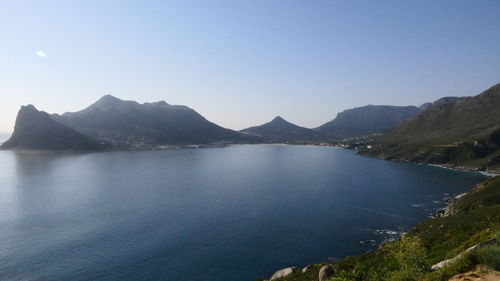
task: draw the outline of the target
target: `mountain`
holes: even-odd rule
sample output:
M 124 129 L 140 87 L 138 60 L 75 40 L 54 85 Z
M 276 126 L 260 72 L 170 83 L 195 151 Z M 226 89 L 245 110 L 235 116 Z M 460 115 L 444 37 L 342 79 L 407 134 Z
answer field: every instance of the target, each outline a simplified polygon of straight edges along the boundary
M 433 104 L 431 102 L 427 102 L 423 104 L 418 107 L 419 111 L 422 111 L 426 109 Z
M 250 127 L 242 130 L 240 132 L 250 135 L 261 137 L 265 138 L 268 141 L 291 141 L 302 140 L 314 137 L 317 134 L 311 129 L 301 127 L 287 121 L 281 117 L 277 116 L 271 121 L 259 126 Z
M 366 106 L 350 109 L 349 109 L 337 114 L 336 118 L 315 129 L 316 131 L 328 136 L 338 138 L 358 136 L 384 132 L 385 131 L 399 124 L 405 120 L 413 116 L 419 112 L 419 108 L 412 106 L 399 106 L 377 105 L 368 105 Z
M 471 97 L 448 97 L 437 100 L 426 109 L 379 138 L 373 148 L 361 153 L 396 160 L 456 165 L 468 167 L 487 168 L 500 164 L 500 83 L 478 95 Z
M 0 148 L 4 149 L 25 150 L 95 150 L 105 148 L 102 144 L 95 140 L 78 132 L 73 129 L 60 124 L 56 122 L 45 112 L 39 111 L 32 105 L 21 107 L 16 120 L 14 133 Z
M 134 101 L 126 101 L 107 95 L 83 110 L 72 113 L 65 113 L 61 115 L 53 114 L 52 118 L 58 122 L 72 128 L 82 133 L 112 144 L 114 147 L 139 148 L 161 145 L 205 144 L 222 141 L 235 141 L 242 137 L 238 132 L 223 128 L 209 121 L 189 107 L 178 105 L 169 105 L 164 101 L 140 104 Z

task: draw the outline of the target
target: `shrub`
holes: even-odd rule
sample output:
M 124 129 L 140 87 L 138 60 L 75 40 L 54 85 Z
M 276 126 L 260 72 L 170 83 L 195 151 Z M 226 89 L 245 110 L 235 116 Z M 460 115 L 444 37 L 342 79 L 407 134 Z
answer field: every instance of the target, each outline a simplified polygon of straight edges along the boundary
M 424 275 L 426 276 L 421 280 L 428 281 L 446 281 L 455 275 L 461 273 L 471 270 L 477 263 L 476 256 L 469 254 L 467 254 L 458 259 L 454 263 L 449 264 L 442 268 Z
M 496 270 L 500 270 L 500 231 L 496 236 L 496 244 L 492 245 L 493 246 L 485 247 L 480 249 L 475 253 L 479 262 L 480 263 L 488 266 Z
M 384 243 L 381 247 L 382 251 L 386 252 L 385 258 L 388 269 L 388 271 L 384 279 L 388 281 L 408 281 L 419 280 L 428 272 L 430 267 L 427 261 L 427 253 L 421 241 L 418 237 L 404 236 L 393 243 Z

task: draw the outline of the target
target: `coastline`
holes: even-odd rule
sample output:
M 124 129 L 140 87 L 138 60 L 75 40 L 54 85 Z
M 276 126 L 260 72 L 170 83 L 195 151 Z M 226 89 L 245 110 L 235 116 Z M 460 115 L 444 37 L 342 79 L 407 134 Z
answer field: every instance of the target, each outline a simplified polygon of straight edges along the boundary
M 442 164 L 437 164 L 421 162 L 416 162 L 393 159 L 388 159 L 378 156 L 367 155 L 361 150 L 357 148 L 352 148 L 337 144 L 324 142 L 312 142 L 310 143 L 304 142 L 237 142 L 233 143 L 227 142 L 216 143 L 198 144 L 170 145 L 160 145 L 144 147 L 110 147 L 97 150 L 48 150 L 26 149 L 0 149 L 1 150 L 26 153 L 27 152 L 54 152 L 77 153 L 109 152 L 151 151 L 175 150 L 184 149 L 217 148 L 221 148 L 234 145 L 276 145 L 311 146 L 332 147 L 355 151 L 357 155 L 371 158 L 375 158 L 387 161 L 425 165 L 456 171 L 461 171 L 476 172 L 491 177 L 500 176 L 500 171 L 484 171 L 479 168 L 473 168 L 455 165 L 446 163 Z M 0 140 L 0 148 L 2 143 Z
M 418 164 L 423 165 L 427 165 L 440 168 L 456 171 L 462 171 L 477 172 L 486 176 L 492 177 L 499 176 L 500 174 L 499 172 L 482 171 L 478 169 L 471 169 L 458 167 L 445 164 L 440 164 L 420 163 L 415 163 Z
M 435 164 L 434 163 L 418 162 L 400 159 L 388 159 L 383 157 L 379 155 L 370 155 L 366 153 L 365 154 L 366 150 L 361 150 L 356 148 L 352 148 L 358 155 L 371 158 L 375 158 L 387 161 L 397 162 L 404 163 L 412 163 L 422 165 L 427 165 L 440 168 L 447 169 L 455 171 L 462 171 L 477 172 L 487 176 L 494 177 L 500 175 L 500 171 L 483 170 L 479 167 L 469 167 L 456 165 L 451 163 Z
M 450 197 L 445 197 L 442 202 L 447 205 L 429 214 L 426 219 L 419 222 L 406 232 L 398 232 L 396 239 L 404 236 L 408 233 L 416 229 L 420 224 L 437 219 L 454 215 L 453 206 L 463 198 L 480 188 L 486 180 L 477 183 L 466 192 Z M 321 272 L 326 267 L 335 264 L 326 260 L 322 263 L 305 265 L 301 270 L 300 267 L 294 266 L 282 269 L 276 271 L 273 276 L 280 273 L 284 271 L 289 272 L 288 275 L 298 271 L 304 273 L 311 268 L 317 268 Z M 426 165 L 450 170 L 457 171 L 477 172 L 489 177 L 491 177 L 487 180 L 500 176 L 498 173 L 487 173 L 482 171 L 469 169 L 462 169 L 443 165 L 423 163 L 406 162 L 422 165 Z M 346 256 L 339 259 L 341 261 L 350 257 L 351 256 Z M 357 155 L 373 158 L 379 158 L 377 157 L 372 157 L 360 154 Z M 376 248 L 365 253 L 366 254 L 372 253 Z M 264 281 L 273 280 L 273 277 L 269 279 L 263 279 Z M 379 247 L 381 244 L 377 242 L 376 246 Z M 397 162 L 404 162 L 402 161 L 394 161 Z M 388 241 L 395 241 L 393 240 L 385 240 Z M 345 147 L 335 146 L 338 147 L 343 148 Z

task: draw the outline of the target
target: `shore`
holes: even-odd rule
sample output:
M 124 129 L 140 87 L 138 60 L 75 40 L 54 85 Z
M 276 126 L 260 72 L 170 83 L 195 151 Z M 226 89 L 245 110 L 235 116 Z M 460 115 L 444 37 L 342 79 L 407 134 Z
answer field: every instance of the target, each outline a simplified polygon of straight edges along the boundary
M 432 164 L 422 163 L 418 163 L 416 164 L 428 165 L 430 166 L 442 168 L 457 171 L 464 171 L 477 172 L 482 174 L 486 176 L 494 177 L 500 175 L 500 172 L 492 171 L 484 171 L 477 169 L 472 169 L 464 167 L 459 167 L 451 165 L 443 164 Z

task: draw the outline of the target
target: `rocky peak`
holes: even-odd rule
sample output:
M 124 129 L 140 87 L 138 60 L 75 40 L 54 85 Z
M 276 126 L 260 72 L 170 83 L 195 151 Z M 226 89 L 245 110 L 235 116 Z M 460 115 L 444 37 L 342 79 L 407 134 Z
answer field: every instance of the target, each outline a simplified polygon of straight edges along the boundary
M 52 121 L 48 114 L 44 112 L 37 110 L 36 107 L 30 104 L 31 105 L 22 106 L 18 113 L 16 120 L 15 126 L 15 130 L 22 129 L 26 127 L 30 127 L 34 124 L 43 124 Z
M 280 116 L 276 116 L 271 122 L 272 123 L 288 123 L 288 121 L 287 121 Z
M 156 102 L 151 102 L 151 103 L 149 102 L 143 103 L 143 105 L 148 106 L 169 106 L 169 104 L 165 101 L 160 101 Z
M 5 149 L 14 149 L 29 150 L 33 149 L 40 150 L 92 150 L 101 148 L 101 144 L 71 128 L 69 128 L 55 121 L 45 112 L 37 110 L 32 104 L 26 106 L 22 106 L 18 113 L 13 134 L 0 148 Z

